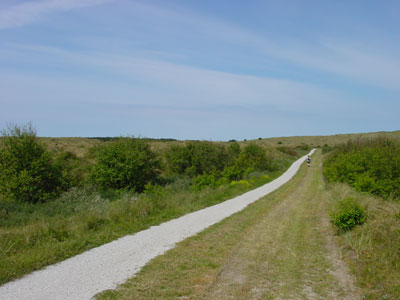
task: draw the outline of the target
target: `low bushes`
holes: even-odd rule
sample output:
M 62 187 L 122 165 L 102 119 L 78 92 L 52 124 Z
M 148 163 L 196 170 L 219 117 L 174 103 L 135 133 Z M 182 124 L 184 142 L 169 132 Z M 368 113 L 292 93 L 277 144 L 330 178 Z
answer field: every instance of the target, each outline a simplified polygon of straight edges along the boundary
M 166 153 L 167 168 L 170 173 L 177 174 L 184 174 L 188 176 L 193 177 L 204 174 L 208 174 L 214 171 L 222 171 L 229 160 L 228 154 L 226 148 L 222 145 L 209 142 L 190 142 L 183 146 L 171 146 L 169 150 Z
M 253 143 L 249 143 L 251 144 L 246 145 L 239 155 L 235 163 L 239 165 L 242 169 L 263 170 L 272 170 L 272 158 L 267 155 L 265 150 L 263 147 Z
M 236 141 L 228 144 L 205 142 L 189 142 L 185 145 L 157 148 L 153 151 L 145 139 L 123 138 L 113 139 L 90 148 L 84 156 L 65 151 L 63 147 L 53 147 L 52 153 L 38 142 L 35 131 L 29 126 L 21 128 L 16 127 L 3 134 L 0 144 L 0 228 L 0 250 L 6 255 L 0 255 L 0 284 L 47 265 L 61 260 L 129 233 L 136 232 L 147 227 L 220 202 L 266 183 L 281 174 L 295 158 L 277 151 L 272 165 L 271 151 L 267 154 L 263 147 L 250 143 L 242 147 Z M 163 157 L 165 165 L 161 163 Z
M 367 141 L 366 140 L 350 141 L 347 144 L 339 146 L 329 155 L 324 164 L 324 174 L 328 181 L 333 182 L 343 182 L 347 183 L 359 191 L 368 192 L 382 197 L 387 199 L 400 197 L 400 147 L 399 143 L 383 138 Z
M 0 175 L 0 194 L 3 199 L 29 202 L 33 203 L 55 200 L 61 192 L 71 187 L 93 185 L 99 189 L 102 193 L 115 194 L 124 189 L 141 193 L 149 182 L 160 184 L 171 183 L 175 178 L 184 177 L 190 178 L 195 188 L 200 189 L 207 186 L 215 187 L 224 183 L 245 178 L 253 171 L 270 171 L 276 168 L 272 161 L 272 157 L 266 153 L 265 148 L 254 143 L 250 143 L 241 148 L 238 142 L 232 142 L 228 144 L 195 141 L 189 142 L 184 145 L 175 145 L 157 154 L 151 150 L 149 143 L 143 139 L 127 138 L 111 139 L 106 143 L 91 148 L 88 154 L 83 158 L 71 152 L 56 148 L 50 152 L 38 142 L 35 131 L 29 125 L 21 128 L 16 126 L 3 133 L 3 142 L 0 151 L 0 166 L 2 171 Z M 160 163 L 164 156 L 164 165 Z M 298 152 L 292 152 L 288 155 L 293 155 Z
M 254 171 L 271 171 L 273 168 L 272 158 L 267 155 L 263 147 L 253 143 L 248 144 L 242 150 L 237 142 L 231 142 L 227 148 L 223 145 L 206 142 L 191 142 L 183 146 L 172 146 L 166 153 L 166 159 L 169 173 L 176 174 L 184 174 L 193 178 L 193 186 L 196 191 L 208 186 L 215 187 L 227 182 L 241 179 L 247 176 Z
M 2 231 L 0 235 L 0 247 L 6 255 L 0 255 L 0 284 L 47 265 L 72 256 L 86 250 L 100 245 L 130 233 L 136 232 L 205 207 L 217 204 L 272 180 L 281 174 L 283 170 L 273 173 L 270 177 L 264 176 L 253 177 L 249 180 L 235 181 L 229 184 L 224 184 L 215 189 L 207 184 L 198 190 L 193 190 L 191 180 L 183 178 L 164 187 L 147 183 L 142 194 L 122 190 L 118 198 L 111 200 L 93 188 L 73 188 L 54 201 L 36 204 L 26 203 L 22 206 L 17 203 L 8 203 L 0 202 L 0 224 Z

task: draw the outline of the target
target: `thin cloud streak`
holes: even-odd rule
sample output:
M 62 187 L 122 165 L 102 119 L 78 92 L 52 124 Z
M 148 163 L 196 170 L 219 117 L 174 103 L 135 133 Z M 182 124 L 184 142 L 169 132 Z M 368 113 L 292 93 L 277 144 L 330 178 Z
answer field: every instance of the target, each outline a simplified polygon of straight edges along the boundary
M 366 47 L 362 47 L 363 42 L 357 44 L 347 41 L 330 40 L 325 38 L 320 38 L 311 45 L 304 44 L 300 41 L 287 39 L 285 41 L 273 40 L 227 22 L 205 16 L 186 10 L 173 10 L 160 6 L 139 2 L 125 2 L 134 14 L 150 16 L 154 19 L 162 19 L 174 24 L 179 24 L 184 28 L 189 28 L 206 35 L 216 41 L 225 41 L 225 43 L 246 45 L 260 55 L 289 62 L 307 70 L 315 70 L 319 72 L 323 72 L 351 80 L 358 84 L 371 85 L 378 87 L 400 90 L 400 65 L 395 55 L 379 54 L 383 51 L 368 51 Z M 0 29 L 21 26 L 32 22 L 47 14 L 54 12 L 101 4 L 110 0 L 44 0 L 33 2 L 26 2 L 0 11 Z
M 260 55 L 282 60 L 309 70 L 316 70 L 352 80 L 360 84 L 393 89 L 400 90 L 400 66 L 397 49 L 381 48 L 374 51 L 368 49 L 369 40 L 363 41 L 337 40 L 319 36 L 312 44 L 306 44 L 300 40 L 287 38 L 283 40 L 274 39 L 254 33 L 242 27 L 185 10 L 179 11 L 173 11 L 164 7 L 150 4 L 134 3 L 132 7 L 136 14 L 150 15 L 156 18 L 162 18 L 174 24 L 181 24 L 183 28 L 190 28 L 212 38 L 216 41 L 224 41 L 231 44 L 245 45 Z
M 38 63 L 43 59 L 55 61 L 60 68 L 73 65 L 94 70 L 96 74 L 105 74 L 109 77 L 122 76 L 125 81 L 132 82 L 133 91 L 129 91 L 130 98 L 123 97 L 127 103 L 136 102 L 149 102 L 155 104 L 164 104 L 167 100 L 170 105 L 184 105 L 188 103 L 198 105 L 220 104 L 225 105 L 254 105 L 267 104 L 286 109 L 315 110 L 322 106 L 326 107 L 341 97 L 337 92 L 314 85 L 285 79 L 236 74 L 199 68 L 157 60 L 138 57 L 133 52 L 131 56 L 112 55 L 105 53 L 98 53 L 89 55 L 57 48 L 32 45 L 14 45 L 15 52 L 22 51 L 35 52 L 39 55 L 36 59 Z M 9 72 L 3 76 L 10 76 Z M 45 85 L 46 79 L 42 79 Z
M 39 20 L 46 15 L 63 11 L 66 11 L 74 9 L 102 4 L 110 0 L 43 0 L 41 1 L 37 1 L 25 2 L 0 10 L 0 29 L 4 29 L 18 27 L 26 25 Z

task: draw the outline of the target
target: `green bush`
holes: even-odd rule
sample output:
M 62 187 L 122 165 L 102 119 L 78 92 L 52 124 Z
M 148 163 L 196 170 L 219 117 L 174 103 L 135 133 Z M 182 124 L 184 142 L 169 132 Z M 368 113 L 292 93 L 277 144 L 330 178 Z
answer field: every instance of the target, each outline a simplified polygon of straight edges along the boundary
M 203 175 L 199 175 L 193 179 L 193 189 L 196 191 L 202 190 L 203 188 L 208 187 L 214 187 L 218 186 L 218 182 L 216 178 L 213 174 L 205 174 Z
M 221 145 L 209 142 L 190 142 L 184 146 L 172 146 L 166 153 L 166 159 L 169 172 L 175 174 L 184 174 L 193 177 L 205 174 L 209 174 L 216 171 L 221 172 L 225 167 L 229 159 L 226 149 L 223 145 Z
M 338 146 L 329 156 L 324 163 L 324 174 L 328 181 L 333 182 L 343 182 L 347 183 L 359 191 L 367 192 L 381 196 L 387 199 L 400 197 L 400 144 L 383 138 L 373 140 L 369 140 L 350 141 L 346 144 Z
M 273 165 L 272 158 L 267 155 L 264 147 L 253 143 L 246 145 L 242 150 L 238 142 L 231 142 L 228 147 L 218 144 L 207 142 L 191 142 L 183 146 L 173 146 L 166 152 L 166 160 L 169 172 L 175 174 L 185 175 L 194 178 L 194 185 L 195 189 L 205 186 L 215 186 L 214 182 L 221 180 L 229 182 L 233 180 L 239 180 L 245 177 L 250 173 L 254 171 L 258 171 L 273 170 Z
M 222 177 L 226 179 L 228 181 L 236 181 L 242 179 L 246 174 L 247 173 L 251 173 L 249 172 L 243 168 L 241 168 L 238 164 L 234 164 L 234 165 L 226 167 L 222 173 Z
M 339 229 L 343 231 L 348 231 L 352 229 L 357 225 L 361 225 L 365 222 L 366 218 L 364 210 L 353 198 L 346 198 L 338 202 L 335 210 L 332 215 L 332 223 Z
M 137 192 L 143 192 L 147 183 L 157 181 L 159 172 L 159 162 L 155 155 L 151 150 L 149 145 L 143 139 L 127 138 L 120 138 L 101 147 L 97 150 L 96 161 L 94 165 L 90 176 L 91 182 L 103 190 L 110 189 L 124 189 L 133 190 Z
M 56 197 L 69 186 L 68 182 L 62 173 L 62 169 L 60 165 L 56 164 L 51 153 L 46 150 L 44 146 L 39 143 L 35 131 L 30 124 L 22 127 L 16 126 L 12 126 L 2 132 L 3 144 L 0 150 L 0 193 L 4 195 L 4 198 L 15 200 L 21 202 L 27 202 L 34 203 L 47 201 Z
M 226 162 L 227 165 L 229 166 L 234 164 L 234 163 L 238 158 L 241 152 L 240 146 L 239 143 L 235 142 L 231 143 L 230 143 L 228 147 L 228 158 Z
M 87 177 L 89 172 L 89 163 L 88 161 L 78 157 L 76 154 L 69 151 L 62 151 L 55 155 L 55 160 L 56 164 L 60 166 L 63 174 L 63 178 L 68 178 L 69 186 L 83 186 L 86 181 L 87 181 Z
M 265 150 L 263 147 L 253 143 L 250 143 L 244 147 L 239 156 L 236 162 L 241 169 L 246 170 L 252 169 L 253 170 L 272 170 L 272 158 L 267 155 Z

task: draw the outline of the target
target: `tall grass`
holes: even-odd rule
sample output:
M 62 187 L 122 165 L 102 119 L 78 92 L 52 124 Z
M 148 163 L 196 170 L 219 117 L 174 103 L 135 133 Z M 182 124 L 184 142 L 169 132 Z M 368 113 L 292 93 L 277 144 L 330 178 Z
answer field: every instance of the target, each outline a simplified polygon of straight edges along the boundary
M 365 193 L 361 194 L 351 189 L 348 185 L 335 183 L 328 186 L 329 194 L 329 200 L 331 208 L 335 207 L 337 202 L 350 197 L 354 199 L 364 207 L 366 207 L 367 220 L 364 224 L 344 233 L 338 233 L 338 239 L 342 247 L 342 253 L 352 272 L 355 276 L 358 284 L 362 289 L 364 293 L 364 299 L 400 299 L 400 202 L 389 202 L 377 197 L 372 196 Z

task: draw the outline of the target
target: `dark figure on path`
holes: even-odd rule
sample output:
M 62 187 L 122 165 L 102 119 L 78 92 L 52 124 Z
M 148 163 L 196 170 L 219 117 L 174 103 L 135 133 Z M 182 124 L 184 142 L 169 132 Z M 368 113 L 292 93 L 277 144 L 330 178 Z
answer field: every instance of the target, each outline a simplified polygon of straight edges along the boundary
M 306 160 L 307 162 L 308 167 L 310 167 L 311 159 L 309 155 L 308 155 Z

